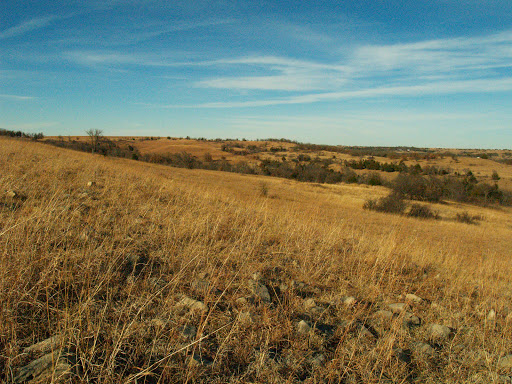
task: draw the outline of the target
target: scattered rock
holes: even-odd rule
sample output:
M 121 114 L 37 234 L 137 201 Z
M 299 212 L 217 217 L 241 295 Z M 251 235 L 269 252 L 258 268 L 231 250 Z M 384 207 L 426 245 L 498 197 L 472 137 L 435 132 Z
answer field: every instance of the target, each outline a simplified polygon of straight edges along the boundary
M 411 351 L 407 349 L 397 348 L 393 350 L 395 357 L 399 360 L 406 363 L 407 364 L 411 363 L 412 359 L 411 358 Z
M 500 358 L 498 362 L 498 368 L 501 369 L 512 369 L 512 354 L 510 354 Z
M 253 316 L 250 312 L 246 311 L 245 311 L 238 313 L 238 318 L 241 323 L 248 324 L 252 323 L 254 320 Z
M 371 337 L 369 338 L 375 337 L 373 333 L 364 325 L 359 323 L 356 324 L 356 329 L 358 330 L 359 334 L 360 335 L 366 337 Z
M 405 309 L 407 305 L 406 303 L 392 303 L 394 304 L 389 304 L 388 307 L 393 313 L 399 313 L 405 310 Z
M 324 355 L 320 353 L 313 356 L 309 359 L 309 363 L 313 366 L 318 367 L 320 367 L 324 365 L 326 361 L 326 359 Z
M 14 379 L 14 383 L 29 383 L 37 381 L 38 383 L 50 381 L 53 377 L 52 383 L 66 382 L 71 374 L 71 366 L 61 354 L 60 356 L 60 351 L 56 351 L 53 353 L 49 353 L 31 362 L 27 365 L 19 369 Z
M 413 351 L 417 353 L 429 356 L 434 356 L 436 352 L 434 348 L 429 344 L 421 342 L 415 342 L 417 343 L 413 343 L 411 347 Z
M 316 307 L 317 305 L 314 299 L 313 298 L 309 298 L 309 299 L 304 300 L 304 308 L 307 310 L 309 310 Z
M 177 307 L 191 311 L 195 311 L 204 312 L 208 311 L 208 306 L 202 302 L 191 298 L 186 296 L 183 296 L 179 303 L 175 306 Z
M 181 335 L 188 339 L 194 339 L 197 333 L 197 329 L 195 326 L 186 324 L 181 327 L 180 326 L 180 331 Z
M 347 296 L 342 298 L 342 301 L 344 305 L 350 306 L 354 305 L 357 301 L 355 297 L 351 296 Z
M 413 314 L 408 312 L 404 312 L 403 319 L 403 323 L 404 327 L 406 327 L 410 328 L 416 326 L 420 326 L 421 324 L 421 319 Z
M 168 323 L 164 320 L 160 318 L 154 318 L 150 320 L 150 325 L 157 328 L 164 328 L 167 324 Z
M 297 331 L 302 334 L 307 334 L 311 331 L 311 327 L 306 321 L 302 320 L 297 324 Z
M 447 339 L 448 339 L 451 334 L 451 330 L 449 327 L 442 325 L 436 324 L 432 324 L 429 328 L 429 333 L 431 340 L 439 342 L 443 341 Z
M 8 198 L 13 199 L 19 196 L 15 191 L 11 190 L 7 192 L 6 195 Z
M 240 297 L 235 300 L 236 305 L 242 307 L 242 306 L 246 306 L 248 303 L 248 302 L 247 298 L 243 297 Z
M 62 341 L 62 337 L 60 335 L 56 335 L 28 347 L 23 350 L 24 353 L 45 353 L 45 354 L 57 349 L 60 345 Z
M 271 299 L 269 292 L 266 286 L 263 284 L 257 281 L 253 280 L 249 280 L 248 283 L 248 287 L 252 294 L 253 294 L 258 297 L 258 298 L 264 302 L 268 303 L 272 300 Z
M 210 292 L 217 294 L 223 293 L 221 291 L 213 286 L 209 280 L 203 279 L 195 279 L 191 284 L 191 288 L 195 291 L 199 293 L 205 294 L 209 292 Z
M 423 302 L 424 300 L 420 297 L 414 294 L 406 294 L 405 299 L 410 302 L 413 302 L 419 304 Z
M 393 317 L 393 312 L 386 310 L 380 310 L 375 313 L 375 316 L 383 320 L 391 320 Z

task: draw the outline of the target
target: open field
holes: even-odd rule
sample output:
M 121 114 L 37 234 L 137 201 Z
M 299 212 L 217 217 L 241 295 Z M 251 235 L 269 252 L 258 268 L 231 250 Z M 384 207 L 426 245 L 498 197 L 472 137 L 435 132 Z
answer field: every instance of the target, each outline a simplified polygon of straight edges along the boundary
M 195 169 L 190 170 L 71 151 L 37 143 L 0 137 L 0 382 L 34 382 L 163 383 L 171 382 L 258 383 L 510 383 L 512 368 L 512 298 L 512 207 L 486 207 L 450 202 L 428 205 L 440 213 L 442 220 L 424 220 L 361 209 L 366 200 L 387 195 L 387 189 L 381 186 L 302 183 L 285 179 Z M 468 167 L 486 177 L 496 168 L 506 186 L 512 179 L 511 167 L 484 159 L 458 157 L 458 162 L 450 158 L 427 161 L 447 161 L 451 167 Z M 170 151 L 167 139 L 141 142 L 139 151 Z M 466 212 L 483 217 L 477 226 L 454 221 L 456 214 Z M 201 145 L 176 141 L 177 150 L 204 155 Z M 240 155 L 223 154 L 220 145 L 203 151 L 236 158 Z M 42 355 L 46 365 L 35 368 Z M 43 346 L 34 344 L 55 336 Z

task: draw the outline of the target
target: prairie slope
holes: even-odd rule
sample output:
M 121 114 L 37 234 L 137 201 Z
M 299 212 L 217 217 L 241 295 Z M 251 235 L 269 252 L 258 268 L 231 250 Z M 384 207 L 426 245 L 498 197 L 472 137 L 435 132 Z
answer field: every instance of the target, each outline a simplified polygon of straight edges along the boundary
M 58 334 L 59 361 L 66 371 L 54 370 L 71 382 L 142 382 L 338 382 L 342 380 L 368 383 L 413 381 L 420 382 L 499 382 L 499 376 L 512 374 L 500 358 L 512 352 L 512 288 L 512 223 L 510 209 L 487 209 L 451 203 L 435 207 L 447 218 L 468 209 L 485 217 L 480 225 L 467 225 L 450 220 L 426 221 L 361 210 L 365 199 L 386 194 L 382 187 L 307 184 L 273 178 L 173 168 L 64 150 L 30 142 L 0 138 L 0 382 L 20 377 L 20 369 L 46 352 L 21 353 L 25 347 Z M 422 303 L 408 302 L 405 312 L 386 319 L 389 303 L 404 303 L 407 292 L 423 297 Z M 430 327 L 433 323 L 450 327 L 446 338 L 435 338 Z M 418 317 L 411 323 L 408 312 Z M 268 193 L 263 197 L 262 182 Z

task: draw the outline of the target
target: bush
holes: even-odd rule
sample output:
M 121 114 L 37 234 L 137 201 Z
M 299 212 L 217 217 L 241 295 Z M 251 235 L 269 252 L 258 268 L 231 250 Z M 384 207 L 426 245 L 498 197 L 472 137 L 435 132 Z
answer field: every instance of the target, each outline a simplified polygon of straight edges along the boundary
M 456 221 L 463 223 L 470 224 L 477 224 L 477 221 L 479 221 L 483 219 L 483 217 L 479 215 L 471 215 L 466 211 L 462 213 L 458 213 L 456 216 Z
M 268 197 L 269 191 L 269 189 L 267 183 L 263 182 L 261 182 L 260 185 L 260 190 L 259 190 L 261 198 L 262 197 Z
M 431 209 L 429 206 L 417 204 L 412 204 L 411 208 L 407 216 L 414 217 L 425 219 L 439 219 L 439 214 Z
M 372 210 L 389 213 L 403 214 L 407 207 L 407 203 L 406 203 L 401 195 L 395 193 L 391 193 L 391 194 L 383 198 L 376 200 L 367 200 L 363 206 L 364 209 Z

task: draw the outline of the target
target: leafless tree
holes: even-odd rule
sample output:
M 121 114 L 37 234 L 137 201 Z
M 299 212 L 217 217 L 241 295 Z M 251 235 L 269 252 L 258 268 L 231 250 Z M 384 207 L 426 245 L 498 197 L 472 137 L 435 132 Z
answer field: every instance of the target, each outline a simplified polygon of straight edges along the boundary
M 92 147 L 92 151 L 93 153 L 97 151 L 101 138 L 103 135 L 103 131 L 98 129 L 88 129 L 90 130 L 86 130 L 86 134 L 89 136 L 91 143 Z

